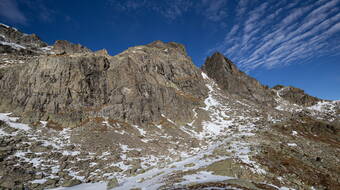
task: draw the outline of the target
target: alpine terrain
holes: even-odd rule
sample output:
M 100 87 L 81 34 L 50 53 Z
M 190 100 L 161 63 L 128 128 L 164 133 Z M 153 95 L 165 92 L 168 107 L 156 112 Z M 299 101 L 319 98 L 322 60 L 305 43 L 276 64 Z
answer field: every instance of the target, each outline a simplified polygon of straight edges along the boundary
M 193 63 L 184 46 L 178 43 L 157 41 L 144 45 L 129 48 L 117 55 L 111 56 L 105 50 L 93 51 L 81 45 L 61 40 L 50 46 L 34 34 L 25 34 L 14 28 L 0 24 L 0 189 L 119 189 L 126 190 L 181 189 L 279 190 L 298 189 L 335 190 L 340 188 L 340 101 L 323 100 L 309 95 L 295 87 L 278 85 L 272 88 L 265 86 L 238 69 L 236 65 L 222 54 L 217 52 L 208 57 L 202 68 L 197 68 Z

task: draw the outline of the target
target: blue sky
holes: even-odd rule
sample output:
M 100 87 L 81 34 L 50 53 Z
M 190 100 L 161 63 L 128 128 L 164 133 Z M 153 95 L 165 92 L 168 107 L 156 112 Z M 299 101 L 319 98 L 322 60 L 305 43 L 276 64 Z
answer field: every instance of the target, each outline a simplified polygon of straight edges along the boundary
M 340 0 L 224 0 L 96 0 L 0 0 L 0 22 L 13 26 L 27 33 L 35 33 L 48 43 L 53 44 L 55 40 L 63 39 L 84 45 L 93 50 L 106 48 L 112 56 L 132 46 L 149 43 L 155 40 L 182 42 L 196 65 L 201 66 L 208 55 L 215 51 L 219 51 L 229 58 L 243 70 L 267 85 L 272 86 L 276 84 L 292 85 L 304 89 L 308 94 L 327 99 L 340 99 Z

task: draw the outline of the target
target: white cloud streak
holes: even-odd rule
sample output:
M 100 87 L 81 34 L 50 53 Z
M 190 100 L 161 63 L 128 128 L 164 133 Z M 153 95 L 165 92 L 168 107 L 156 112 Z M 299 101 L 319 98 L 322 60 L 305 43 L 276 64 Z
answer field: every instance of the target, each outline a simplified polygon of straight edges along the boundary
M 203 10 L 204 10 L 203 12 L 207 19 L 215 22 L 220 21 L 226 17 L 227 15 L 226 7 L 227 3 L 227 0 L 202 0 L 201 3 L 204 8 Z
M 116 11 L 124 12 L 125 11 L 135 11 L 140 10 L 152 11 L 158 13 L 164 17 L 170 20 L 174 20 L 181 17 L 188 12 L 194 10 L 200 15 L 204 17 L 206 20 L 214 22 L 222 22 L 222 20 L 226 18 L 227 14 L 226 7 L 228 0 L 199 0 L 195 1 L 189 0 L 109 0 L 109 3 L 114 7 Z
M 26 24 L 27 20 L 27 19 L 23 13 L 22 13 L 18 7 L 17 2 L 14 0 L 0 0 L 0 16 L 11 22 L 21 24 Z
M 314 57 L 328 55 L 332 55 L 338 52 L 340 46 L 336 44 L 339 40 L 340 36 L 340 0 L 323 0 L 317 1 L 313 0 L 305 1 L 280 1 L 280 3 L 274 0 L 264 2 L 260 1 L 255 5 L 250 5 L 251 1 L 241 0 L 237 6 L 239 8 L 235 13 L 237 20 L 226 35 L 224 42 L 214 49 L 223 53 L 237 64 L 244 70 L 249 71 L 261 67 L 270 68 L 301 62 Z

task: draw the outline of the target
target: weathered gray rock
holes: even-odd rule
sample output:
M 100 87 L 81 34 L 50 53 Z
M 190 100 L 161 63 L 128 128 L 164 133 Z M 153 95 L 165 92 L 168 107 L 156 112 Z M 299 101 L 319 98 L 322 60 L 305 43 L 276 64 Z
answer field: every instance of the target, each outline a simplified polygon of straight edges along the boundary
M 109 56 L 109 55 L 106 49 L 102 49 L 94 52 L 96 53 L 96 54 L 104 56 Z
M 57 40 L 53 46 L 53 49 L 52 49 L 55 53 L 60 54 L 65 53 L 69 54 L 76 53 L 88 53 L 92 51 L 89 49 L 79 44 L 74 44 L 69 42 L 65 40 Z
M 42 56 L 24 65 L 18 65 L 0 70 L 0 96 L 2 107 L 7 108 L 11 107 L 31 118 L 43 118 L 72 125 L 75 122 L 80 122 L 88 116 L 108 117 L 135 124 L 144 124 L 160 120 L 162 113 L 174 121 L 182 122 L 190 121 L 193 115 L 192 109 L 203 104 L 203 100 L 208 94 L 200 70 L 194 66 L 190 58 L 186 54 L 183 46 L 176 43 L 155 42 L 145 46 L 139 46 L 131 48 L 113 57 L 99 55 L 95 53 Z
M 115 177 L 111 179 L 110 179 L 107 184 L 107 189 L 109 190 L 113 188 L 118 186 L 119 185 L 118 181 Z
M 64 181 L 65 182 L 61 185 L 64 187 L 70 187 L 81 184 L 81 181 L 77 179 L 72 179 Z
M 214 79 L 219 86 L 223 90 L 227 93 L 251 100 L 257 102 L 268 104 L 272 104 L 274 101 L 271 91 L 267 87 L 262 85 L 255 79 L 249 76 L 241 71 L 228 59 L 218 51 L 211 56 L 207 58 L 205 63 L 202 67 L 202 69 L 210 78 Z
M 315 104 L 320 101 L 321 101 L 321 99 L 311 96 L 305 93 L 304 90 L 290 86 L 286 87 L 281 85 L 277 85 L 272 88 L 278 91 L 279 95 L 280 96 L 285 99 L 292 103 L 304 106 L 311 106 Z
M 0 25 L 0 41 L 9 43 L 13 43 L 18 44 L 25 47 L 30 48 L 38 48 L 45 47 L 48 45 L 40 39 L 37 35 L 33 34 L 25 34 L 14 28 L 1 24 Z

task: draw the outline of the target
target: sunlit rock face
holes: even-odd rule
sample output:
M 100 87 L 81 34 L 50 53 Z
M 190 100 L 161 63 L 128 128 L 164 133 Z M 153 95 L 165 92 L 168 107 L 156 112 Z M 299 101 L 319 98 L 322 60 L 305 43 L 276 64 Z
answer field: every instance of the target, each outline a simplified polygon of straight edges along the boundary
M 186 54 L 184 46 L 174 43 L 155 42 L 144 46 L 132 47 L 118 55 L 114 56 L 91 52 L 84 47 L 59 41 L 53 46 L 53 52 L 62 51 L 66 54 L 42 55 L 26 63 L 7 68 L 1 74 L 1 92 L 6 100 L 2 102 L 14 106 L 18 110 L 42 118 L 55 118 L 61 121 L 77 122 L 93 114 L 104 117 L 108 117 L 130 122 L 134 124 L 145 124 L 161 120 L 161 113 L 166 115 L 173 120 L 183 122 L 191 120 L 193 114 L 192 109 L 202 104 L 204 99 L 207 95 L 207 90 L 202 79 L 201 71 L 194 66 L 190 58 Z
M 216 82 L 220 87 L 222 89 L 227 93 L 238 96 L 242 97 L 249 100 L 264 104 L 273 104 L 273 100 L 272 93 L 268 88 L 262 85 L 255 79 L 247 75 L 243 72 L 238 69 L 230 60 L 220 53 L 216 52 L 211 56 L 207 58 L 205 63 L 202 67 L 202 70 L 207 73 L 208 76 L 216 81 Z

